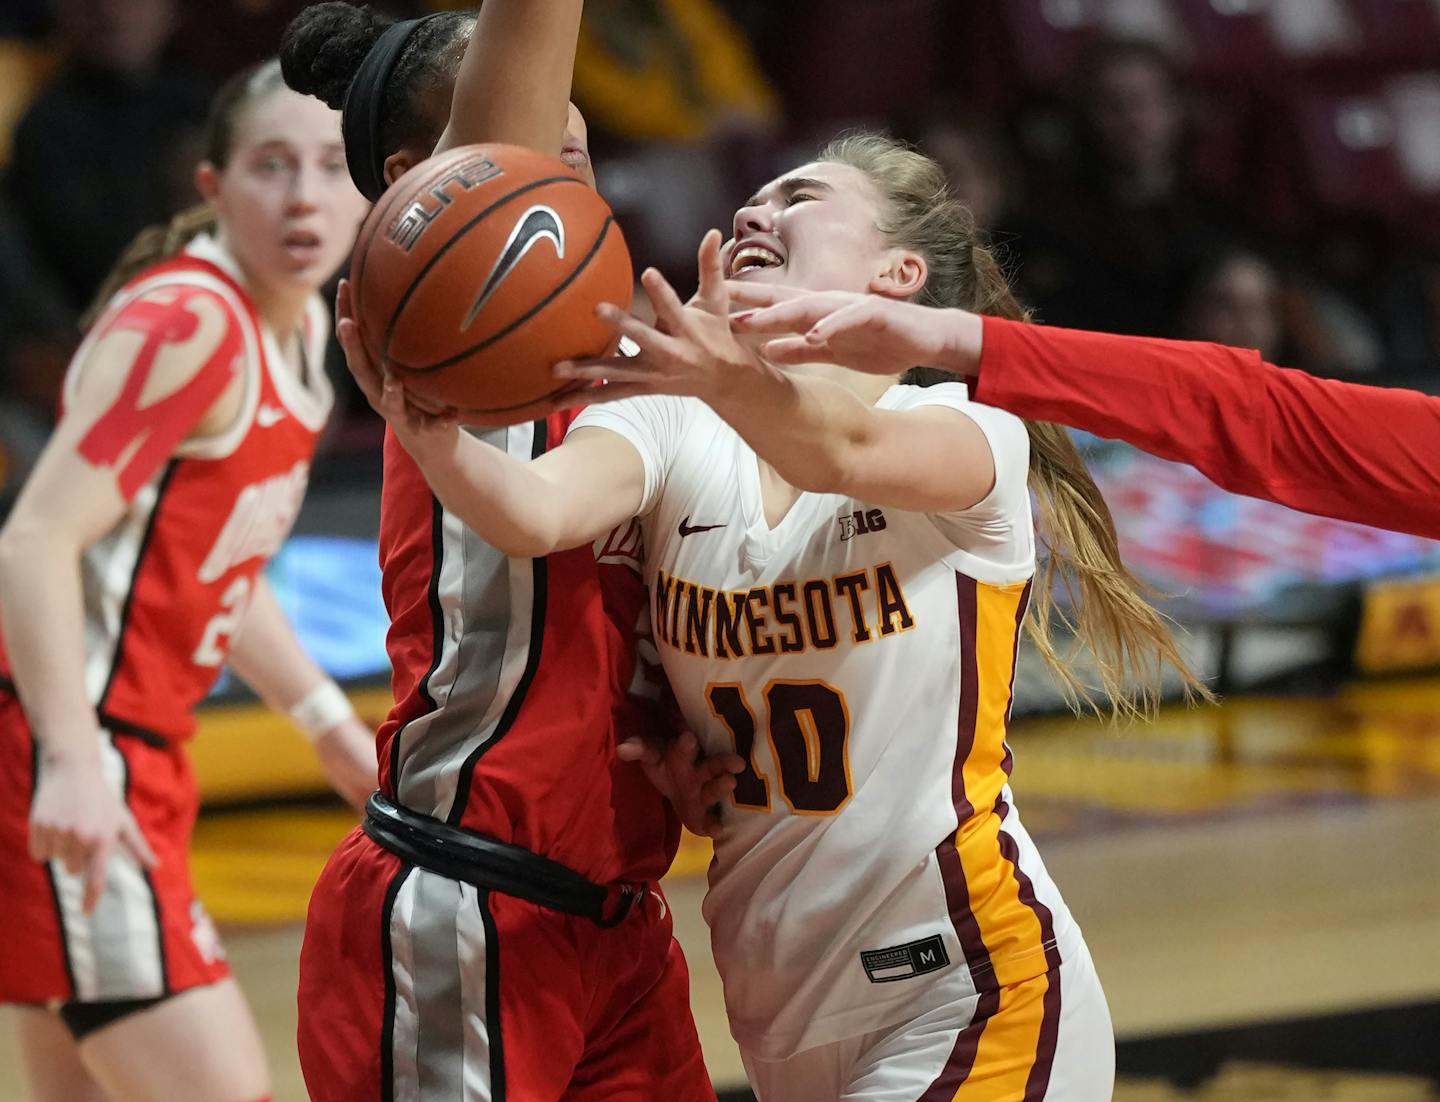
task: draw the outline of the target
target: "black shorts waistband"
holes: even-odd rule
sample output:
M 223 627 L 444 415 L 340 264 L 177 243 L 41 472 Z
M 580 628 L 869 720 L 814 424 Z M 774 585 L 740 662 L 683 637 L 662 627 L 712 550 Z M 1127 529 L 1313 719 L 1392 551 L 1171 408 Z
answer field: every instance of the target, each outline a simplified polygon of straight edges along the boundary
M 514 844 L 456 827 L 394 803 L 378 790 L 368 799 L 362 829 L 378 845 L 415 866 L 484 890 L 500 892 L 561 912 L 586 918 L 604 927 L 618 925 L 647 890 L 644 884 L 601 885 L 566 866 Z

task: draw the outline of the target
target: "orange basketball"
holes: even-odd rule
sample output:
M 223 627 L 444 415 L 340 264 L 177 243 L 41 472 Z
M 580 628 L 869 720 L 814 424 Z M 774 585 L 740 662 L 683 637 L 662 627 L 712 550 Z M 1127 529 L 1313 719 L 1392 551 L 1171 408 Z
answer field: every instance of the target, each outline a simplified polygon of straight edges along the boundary
M 351 276 L 355 313 L 368 348 L 423 402 L 455 408 L 477 420 L 499 424 L 531 419 L 536 402 L 581 383 L 559 383 L 550 372 L 557 361 L 608 356 L 617 344 L 613 329 L 594 315 L 597 304 L 608 301 L 628 310 L 633 284 L 630 253 L 605 201 L 561 161 L 528 149 L 498 144 L 456 148 L 421 164 L 397 181 L 376 204 L 359 233 Z

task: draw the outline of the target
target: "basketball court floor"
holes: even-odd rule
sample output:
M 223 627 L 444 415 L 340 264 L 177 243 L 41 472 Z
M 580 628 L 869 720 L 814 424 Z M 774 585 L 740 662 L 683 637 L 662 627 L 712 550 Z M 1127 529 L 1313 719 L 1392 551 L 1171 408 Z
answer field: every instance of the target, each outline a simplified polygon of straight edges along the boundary
M 1440 1102 L 1440 680 L 1352 686 L 1329 698 L 1246 698 L 1207 711 L 1168 710 L 1156 724 L 1117 731 L 1072 718 L 1024 721 L 1014 732 L 1016 798 L 1023 815 L 1089 940 L 1120 1035 L 1121 1102 L 1175 1100 Z M 261 1020 L 274 1067 L 276 1099 L 304 1099 L 293 1050 L 295 964 L 307 891 L 331 846 L 354 822 L 344 810 L 300 806 L 210 813 L 197 831 L 195 866 L 201 893 L 225 932 L 232 963 Z M 690 838 L 666 886 L 693 974 L 693 1003 L 712 1075 L 724 1099 L 748 1099 L 699 912 L 707 844 Z M 0 1100 L 21 1098 L 12 1037 L 0 1039 Z

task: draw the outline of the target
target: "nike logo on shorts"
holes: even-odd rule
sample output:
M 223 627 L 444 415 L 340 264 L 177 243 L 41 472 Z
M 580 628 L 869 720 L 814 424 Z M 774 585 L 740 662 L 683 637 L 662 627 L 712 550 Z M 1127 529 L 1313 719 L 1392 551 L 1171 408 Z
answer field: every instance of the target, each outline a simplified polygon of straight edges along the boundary
M 270 428 L 286 418 L 285 411 L 277 407 L 266 405 L 260 405 L 256 412 L 255 419 L 260 428 Z

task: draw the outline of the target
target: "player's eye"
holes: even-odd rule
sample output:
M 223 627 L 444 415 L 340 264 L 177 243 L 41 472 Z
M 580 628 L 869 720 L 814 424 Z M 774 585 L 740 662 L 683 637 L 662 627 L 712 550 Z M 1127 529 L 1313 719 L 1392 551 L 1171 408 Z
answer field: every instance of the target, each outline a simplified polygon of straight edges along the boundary
M 807 192 L 795 192 L 790 195 L 786 205 L 793 206 L 799 203 L 816 200 L 817 196 Z

